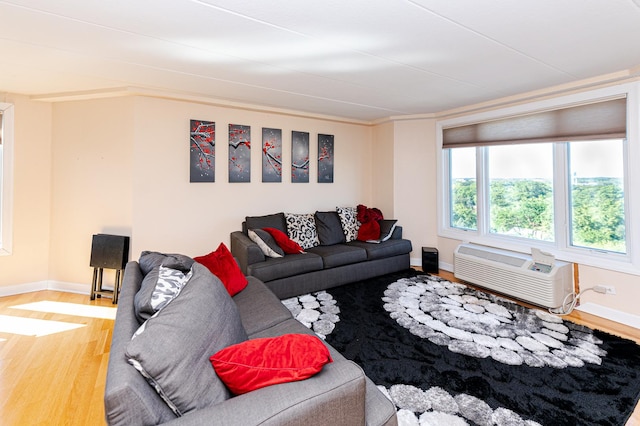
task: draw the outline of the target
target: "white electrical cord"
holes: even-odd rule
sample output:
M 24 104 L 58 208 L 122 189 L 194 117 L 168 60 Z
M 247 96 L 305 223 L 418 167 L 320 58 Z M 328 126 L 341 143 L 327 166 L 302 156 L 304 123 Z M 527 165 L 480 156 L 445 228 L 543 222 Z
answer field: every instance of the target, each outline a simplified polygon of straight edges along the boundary
M 560 315 L 569 315 L 575 308 L 580 298 L 585 292 L 589 291 L 593 291 L 604 294 L 606 293 L 606 287 L 599 285 L 594 287 L 593 287 L 582 290 L 581 292 L 577 294 L 574 292 L 568 294 L 565 297 L 561 306 L 557 308 L 549 308 L 548 310 L 551 314 Z

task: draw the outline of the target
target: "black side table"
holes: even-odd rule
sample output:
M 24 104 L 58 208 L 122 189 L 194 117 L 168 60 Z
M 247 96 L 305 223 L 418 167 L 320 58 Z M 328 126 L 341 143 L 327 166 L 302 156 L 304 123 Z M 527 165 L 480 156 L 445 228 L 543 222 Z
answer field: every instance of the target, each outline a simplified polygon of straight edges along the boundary
M 122 274 L 128 261 L 129 253 L 129 236 L 123 236 L 104 234 L 95 234 L 92 238 L 92 244 L 90 266 L 94 267 L 90 298 L 92 301 L 97 297 L 112 297 L 112 304 L 117 304 L 122 281 Z M 103 280 L 103 273 L 104 269 L 115 269 L 116 273 L 114 286 L 114 290 L 106 290 L 102 288 Z
M 439 272 L 439 268 L 438 249 L 431 247 L 422 247 L 422 268 L 424 272 L 437 274 Z

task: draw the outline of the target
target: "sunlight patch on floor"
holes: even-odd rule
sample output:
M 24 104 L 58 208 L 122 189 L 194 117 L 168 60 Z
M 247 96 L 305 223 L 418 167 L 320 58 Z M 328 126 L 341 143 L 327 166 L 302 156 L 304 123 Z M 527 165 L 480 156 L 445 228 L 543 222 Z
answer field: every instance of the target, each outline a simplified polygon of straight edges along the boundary
M 87 326 L 84 324 L 78 324 L 65 322 L 28 318 L 3 315 L 0 315 L 0 332 L 30 336 L 34 336 L 38 337 L 84 327 Z
M 11 308 L 35 311 L 48 313 L 52 313 L 69 315 L 105 319 L 115 319 L 116 311 L 116 307 L 96 306 L 63 302 L 45 301 L 41 301 L 20 305 L 11 306 Z

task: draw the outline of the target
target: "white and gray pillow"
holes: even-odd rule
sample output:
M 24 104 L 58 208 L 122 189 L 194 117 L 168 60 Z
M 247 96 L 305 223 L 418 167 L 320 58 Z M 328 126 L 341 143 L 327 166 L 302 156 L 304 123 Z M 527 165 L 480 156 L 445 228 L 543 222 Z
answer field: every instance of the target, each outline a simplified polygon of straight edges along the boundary
M 285 253 L 278 245 L 271 235 L 267 232 L 261 229 L 250 229 L 247 231 L 250 239 L 258 245 L 265 256 L 274 258 L 283 257 Z
M 287 226 L 287 231 L 289 238 L 300 245 L 305 250 L 319 245 L 320 244 L 317 232 L 314 214 L 301 214 L 285 213 L 286 224 Z
M 360 223 L 357 219 L 357 207 L 337 207 L 336 210 L 339 216 L 343 231 L 345 236 L 346 242 L 354 241 L 357 239 L 358 231 Z

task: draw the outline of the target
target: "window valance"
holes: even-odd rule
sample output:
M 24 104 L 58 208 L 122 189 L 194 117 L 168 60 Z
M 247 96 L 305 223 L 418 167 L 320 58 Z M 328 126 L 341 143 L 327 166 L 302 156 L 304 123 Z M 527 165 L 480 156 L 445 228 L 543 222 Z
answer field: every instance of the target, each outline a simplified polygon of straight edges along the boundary
M 551 110 L 542 111 L 477 123 L 443 129 L 443 148 L 512 144 L 615 139 L 626 138 L 627 97 L 622 97 Z

